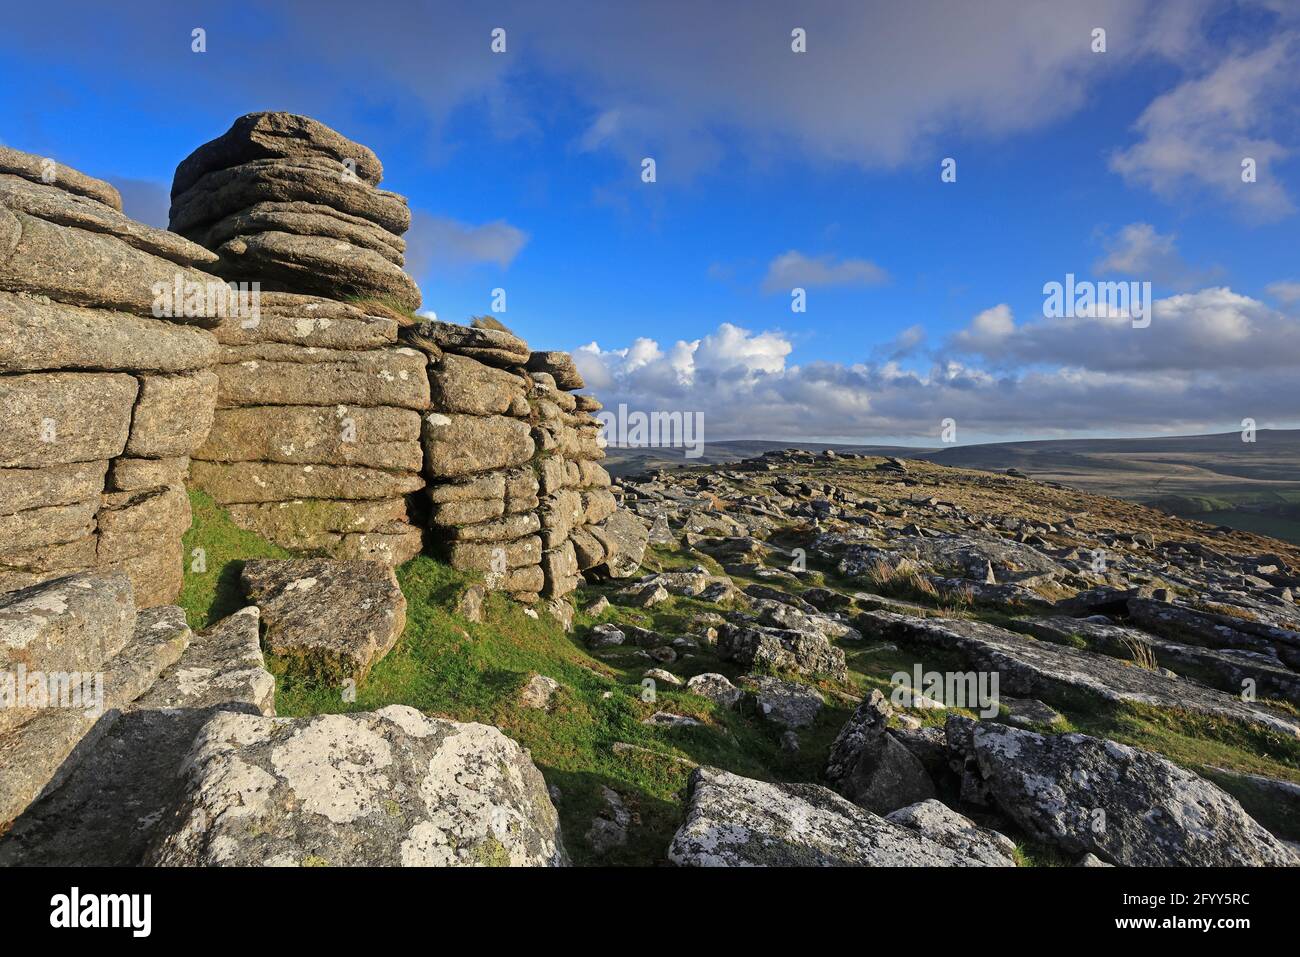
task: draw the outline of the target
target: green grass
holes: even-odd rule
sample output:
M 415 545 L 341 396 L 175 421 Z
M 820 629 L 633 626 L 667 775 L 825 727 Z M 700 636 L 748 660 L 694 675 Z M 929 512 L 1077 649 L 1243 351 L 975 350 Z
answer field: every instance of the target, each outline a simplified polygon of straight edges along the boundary
M 185 610 L 190 628 L 201 629 L 243 607 L 238 579 L 244 560 L 258 558 L 288 558 L 291 553 L 235 525 L 226 511 L 218 506 L 207 493 L 190 489 L 189 496 L 193 513 L 193 523 L 182 539 L 185 570 L 182 590 L 177 602 Z

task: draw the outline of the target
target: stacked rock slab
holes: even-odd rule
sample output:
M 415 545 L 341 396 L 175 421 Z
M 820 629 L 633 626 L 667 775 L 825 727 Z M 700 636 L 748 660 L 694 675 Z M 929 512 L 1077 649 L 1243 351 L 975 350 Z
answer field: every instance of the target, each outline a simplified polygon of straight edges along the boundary
M 421 487 L 420 414 L 430 402 L 424 355 L 397 344 L 401 310 L 419 307 L 420 291 L 403 271 L 404 233 L 411 221 L 404 197 L 375 188 L 383 171 L 375 153 L 308 118 L 282 113 L 258 113 L 239 118 L 227 133 L 199 148 L 178 166 L 172 190 L 171 228 L 207 247 L 220 258 L 211 268 L 228 279 L 259 283 L 263 292 L 258 320 L 232 319 L 218 325 L 217 409 L 208 441 L 196 452 L 192 480 L 229 510 L 235 522 L 280 545 L 307 553 L 401 563 L 421 551 L 421 531 L 408 521 L 405 496 Z
M 470 326 L 427 320 L 404 330 L 404 339 L 427 356 L 431 408 L 424 416 L 422 430 L 426 475 L 429 481 L 430 526 L 454 568 L 484 573 L 487 583 L 525 601 L 535 601 L 544 588 L 538 475 L 534 467 L 538 449 L 531 423 L 530 380 L 525 370 L 530 354 L 526 343 L 503 329 Z
M 468 326 L 431 320 L 404 329 L 404 339 L 428 355 L 432 410 L 425 415 L 423 432 L 431 527 L 455 568 L 484 573 L 487 583 L 524 601 L 565 595 L 576 587 L 583 571 L 629 574 L 640 558 L 640 550 L 625 563 L 609 561 L 621 546 L 607 530 L 618 509 L 608 473 L 597 463 L 604 453 L 598 442 L 599 423 L 591 413 L 601 407 L 591 397 L 571 394 L 585 385 L 570 357 L 562 352 L 531 352 L 525 342 L 487 317 Z M 641 529 L 640 548 L 645 544 L 644 526 L 626 514 Z
M 181 538 L 191 519 L 184 481 L 191 452 L 206 437 L 216 397 L 216 340 L 206 328 L 231 311 L 227 285 L 208 272 L 218 257 L 177 235 L 140 224 L 122 214 L 120 196 L 111 185 L 44 158 L 0 147 L 0 410 L 0 593 L 87 569 L 122 570 L 130 579 L 140 606 L 164 605 L 179 593 L 182 571 Z

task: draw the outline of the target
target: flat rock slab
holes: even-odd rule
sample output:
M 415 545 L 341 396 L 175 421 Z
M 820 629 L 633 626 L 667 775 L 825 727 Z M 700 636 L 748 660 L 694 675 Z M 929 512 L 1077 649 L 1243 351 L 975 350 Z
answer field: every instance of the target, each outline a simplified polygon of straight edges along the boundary
M 164 837 L 148 852 L 146 863 L 169 866 L 555 866 L 567 864 L 556 813 L 542 776 L 525 750 L 493 727 L 434 719 L 406 706 L 391 706 L 375 712 L 281 720 L 228 712 L 213 717 L 202 729 L 186 765 L 186 791 L 181 804 L 163 826 Z
M 86 695 L 68 701 L 71 706 L 50 707 L 9 733 L 0 735 L 0 793 L 0 828 L 12 821 L 43 794 L 59 786 L 114 725 L 122 710 L 153 686 L 163 672 L 178 660 L 192 637 L 179 608 L 157 608 L 136 615 L 133 634 L 123 648 L 98 667 L 94 684 L 103 694 L 92 693 L 91 706 L 87 707 Z
M 51 159 L 0 146 L 0 172 L 19 176 L 34 183 L 48 183 L 70 194 L 87 197 L 120 212 L 122 208 L 121 198 L 117 189 L 107 182 L 92 177 L 72 168 L 55 162 Z
M 777 784 L 746 778 L 718 769 L 701 767 L 692 772 L 686 820 L 675 835 L 667 854 L 670 861 L 680 866 L 981 866 L 986 862 L 931 841 L 914 830 L 890 822 L 855 805 L 825 787 L 813 784 Z
M 217 360 L 217 341 L 209 331 L 161 320 L 64 304 L 36 297 L 0 291 L 0 372 L 19 372 L 81 369 L 105 371 L 177 372 L 203 368 Z
M 373 664 L 391 650 L 406 624 L 406 603 L 391 567 L 365 560 L 293 559 L 248 561 L 243 568 L 240 580 L 249 602 L 258 606 L 265 626 L 265 640 L 268 653 L 284 662 L 289 673 L 340 686 L 345 680 L 363 681 Z
M 246 608 L 220 621 L 193 638 L 177 662 L 165 670 L 149 690 L 135 700 L 96 742 L 61 784 L 26 811 L 0 842 L 0 866 L 134 866 L 139 864 L 161 821 L 178 804 L 183 792 L 182 766 L 199 731 L 214 714 L 223 710 L 262 715 L 274 715 L 274 679 L 265 668 L 259 644 L 257 608 Z M 140 613 L 139 632 L 156 636 L 179 630 L 189 635 L 181 608 L 159 608 Z
M 1034 639 L 978 620 L 915 619 L 878 611 L 863 613 L 857 621 L 862 628 L 873 627 L 886 639 L 958 654 L 973 668 L 998 672 L 1001 690 L 1017 696 L 1043 699 L 1049 703 L 1081 695 L 1105 701 L 1148 705 L 1216 716 L 1251 728 L 1264 728 L 1292 738 L 1300 737 L 1300 725 L 1287 717 L 1195 683 L 1142 668 L 1114 658 Z

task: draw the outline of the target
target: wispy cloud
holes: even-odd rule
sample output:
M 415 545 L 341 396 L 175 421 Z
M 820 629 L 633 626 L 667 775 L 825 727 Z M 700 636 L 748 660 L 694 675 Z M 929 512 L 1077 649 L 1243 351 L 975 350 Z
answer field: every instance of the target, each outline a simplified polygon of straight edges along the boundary
M 461 267 L 484 263 L 492 263 L 503 269 L 510 265 L 530 238 L 524 231 L 502 220 L 476 225 L 417 211 L 413 213 L 411 228 L 407 235 L 407 271 L 418 278 L 435 264 Z
M 1195 188 L 1206 189 L 1260 219 L 1277 219 L 1295 210 L 1291 197 L 1275 175 L 1274 164 L 1292 152 L 1292 147 L 1274 138 L 1277 117 L 1290 106 L 1300 88 L 1300 76 L 1295 63 L 1300 34 L 1287 31 L 1261 48 L 1224 58 L 1207 73 L 1185 81 L 1153 100 L 1134 124 L 1140 138 L 1135 144 L 1112 155 L 1109 166 L 1129 183 L 1148 187 L 1163 198 L 1174 199 Z M 1242 163 L 1249 159 L 1255 163 L 1255 182 L 1244 182 Z
M 866 286 L 884 283 L 889 279 L 886 271 L 874 263 L 863 259 L 836 259 L 830 255 L 810 257 L 796 250 L 789 250 L 777 256 L 770 262 L 761 287 L 763 292 L 770 293 L 798 287 L 808 288 L 851 285 Z

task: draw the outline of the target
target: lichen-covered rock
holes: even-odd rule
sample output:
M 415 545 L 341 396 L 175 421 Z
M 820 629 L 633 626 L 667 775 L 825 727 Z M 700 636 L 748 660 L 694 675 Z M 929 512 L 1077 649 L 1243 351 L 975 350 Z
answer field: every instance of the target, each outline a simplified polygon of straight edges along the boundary
M 825 699 L 818 691 L 805 685 L 769 676 L 753 676 L 744 680 L 743 684 L 752 695 L 757 712 L 763 719 L 784 729 L 801 729 L 810 727 L 814 724 L 824 705 Z
M 195 485 L 207 492 L 220 504 L 278 502 L 300 499 L 327 499 L 350 500 L 388 499 L 418 490 L 424 486 L 424 480 L 416 473 L 394 472 L 360 466 L 249 462 L 223 463 L 195 461 L 191 464 L 191 477 Z
M 280 344 L 277 350 L 265 345 L 257 351 L 276 358 L 249 358 L 223 364 L 217 368 L 221 381 L 219 406 L 305 405 L 390 406 L 419 410 L 428 408 L 429 387 L 422 356 L 410 349 L 394 348 L 359 351 L 313 349 Z M 247 346 L 238 348 L 248 351 L 258 347 Z
M 213 717 L 201 731 L 187 764 L 186 794 L 147 857 L 147 863 L 166 866 L 553 866 L 566 864 L 557 815 L 543 779 L 525 750 L 494 728 L 430 718 L 406 706 L 391 706 L 375 712 L 281 720 L 226 712 Z
M 20 666 L 30 672 L 95 672 L 130 641 L 136 625 L 136 610 L 130 581 L 122 574 L 81 573 L 0 595 L 0 673 L 14 674 Z M 11 705 L 0 709 L 0 734 L 33 716 L 33 710 Z
M 893 811 L 884 817 L 887 821 L 916 831 L 926 838 L 950 848 L 964 855 L 981 861 L 990 866 L 1016 866 L 1014 841 L 1004 835 L 979 825 L 934 799 L 929 799 Z
M 218 386 L 217 376 L 210 371 L 201 370 L 189 373 L 168 375 L 149 375 L 140 377 L 140 389 L 133 412 L 130 435 L 124 453 L 135 457 L 163 458 L 189 455 L 204 439 L 211 426 Z
M 598 543 L 603 554 L 594 570 L 597 575 L 607 575 L 614 578 L 626 578 L 634 574 L 640 566 L 648 539 L 648 528 L 645 522 L 631 512 L 619 509 L 607 517 L 601 524 L 589 526 L 587 530 L 592 538 Z M 575 535 L 575 548 L 580 548 Z
M 432 409 L 442 413 L 463 413 L 482 416 L 504 414 L 515 416 L 526 416 L 528 412 L 525 381 L 519 376 L 465 357 L 448 353 L 429 369 Z
M 58 224 L 0 205 L 0 287 L 10 292 L 45 296 L 72 305 L 97 307 L 150 316 L 158 303 L 155 286 L 170 290 L 179 282 L 206 290 L 210 284 L 223 285 L 216 276 L 154 256 L 112 235 Z M 176 321 L 197 325 L 214 325 L 218 320 L 222 306 L 214 298 L 210 303 L 206 296 L 191 309 L 176 310 Z
M 287 672 L 337 684 L 349 679 L 359 683 L 367 676 L 371 666 L 394 646 L 406 623 L 406 602 L 391 568 L 366 560 L 292 559 L 248 561 L 241 572 L 241 584 L 249 602 L 258 606 L 265 629 L 265 642 L 269 653 L 285 662 Z
M 417 348 L 435 351 L 438 355 L 447 352 L 467 357 L 492 366 L 507 368 L 526 366 L 531 354 L 525 342 L 512 334 L 503 330 L 477 327 L 426 319 L 403 330 L 402 339 Z
M 985 863 L 932 841 L 910 829 L 895 825 L 853 804 L 828 789 L 814 784 L 781 784 L 757 781 L 714 768 L 700 767 L 691 774 L 686 820 L 676 833 L 667 854 L 670 862 L 682 866 L 979 866 Z
M 23 212 L 51 223 L 112 236 L 139 250 L 184 266 L 202 266 L 216 262 L 217 256 L 205 249 L 173 233 L 138 223 L 114 209 L 90 198 L 69 193 L 57 186 L 31 182 L 18 176 L 0 174 L 0 206 Z
M 135 709 L 206 709 L 219 706 L 239 705 L 263 715 L 274 715 L 275 681 L 265 666 L 260 644 L 258 608 L 247 607 L 222 619 L 193 638 L 177 663 L 167 670 L 150 689 L 132 704 Z M 184 626 L 183 614 L 178 621 L 161 616 L 152 627 L 160 628 Z
M 450 478 L 466 476 L 479 472 L 517 467 L 527 463 L 533 456 L 535 447 L 528 425 L 519 420 L 503 416 L 473 416 L 455 413 L 445 414 L 437 411 L 425 414 L 423 421 L 423 437 L 426 459 L 426 473 L 432 478 Z
M 1032 836 L 1074 854 L 1092 853 L 1111 863 L 1132 866 L 1234 866 L 1297 865 L 1295 853 L 1250 817 L 1236 800 L 1211 783 L 1150 752 L 1082 734 L 1042 735 L 1000 724 L 953 717 L 949 722 L 948 742 L 968 742 L 966 758 L 973 758 L 983 787 L 1001 811 Z M 968 729 L 967 734 L 953 734 L 954 722 Z
M 0 430 L 0 467 L 34 468 L 66 463 L 105 460 L 121 455 L 129 435 L 131 411 L 140 386 L 134 377 L 119 373 L 50 372 L 0 377 L 0 408 L 5 409 L 5 427 Z
M 705 673 L 691 677 L 686 683 L 686 687 L 689 692 L 708 698 L 724 708 L 733 708 L 741 699 L 744 693 L 722 674 L 716 673 Z
M 565 390 L 580 390 L 587 387 L 570 354 L 562 351 L 531 352 L 527 364 L 527 369 L 531 372 L 541 372 L 551 375 L 557 388 Z
M 757 666 L 770 669 L 785 670 L 801 674 L 824 674 L 842 679 L 847 674 L 843 650 L 834 647 L 820 634 L 729 622 L 719 629 L 717 649 L 719 657 L 751 669 Z

